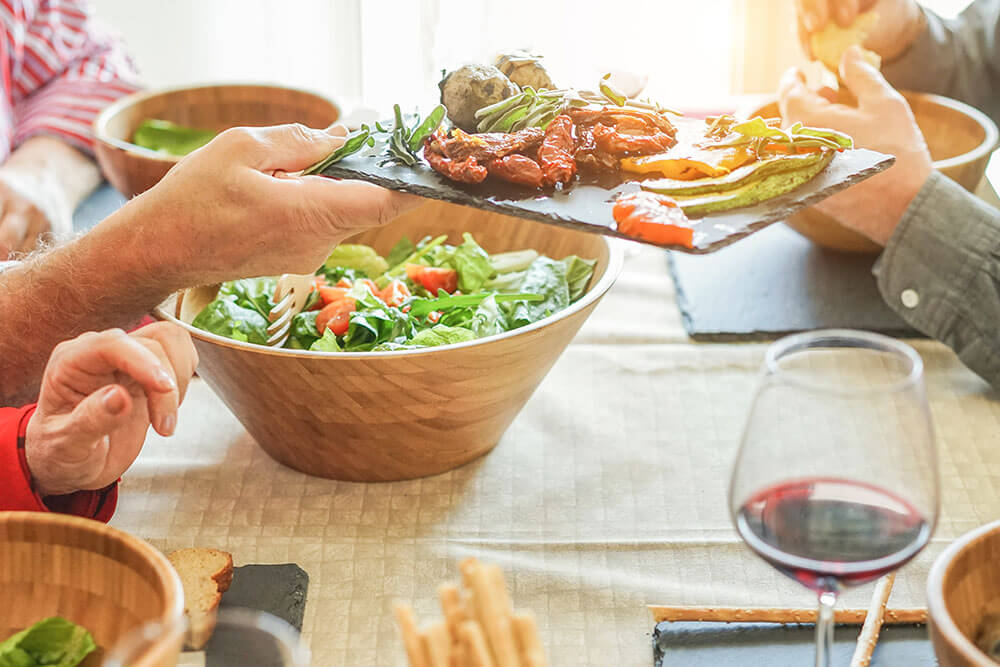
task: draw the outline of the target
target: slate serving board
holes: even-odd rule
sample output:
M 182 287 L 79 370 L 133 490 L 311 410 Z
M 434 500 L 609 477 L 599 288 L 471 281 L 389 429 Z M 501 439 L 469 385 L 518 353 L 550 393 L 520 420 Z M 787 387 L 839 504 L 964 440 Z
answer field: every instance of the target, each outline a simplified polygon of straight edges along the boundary
M 640 186 L 634 181 L 611 186 L 580 181 L 564 191 L 546 194 L 527 188 L 490 179 L 478 185 L 456 183 L 440 175 L 421 160 L 412 168 L 384 158 L 385 135 L 377 135 L 374 156 L 365 151 L 348 157 L 321 172 L 328 177 L 363 180 L 388 188 L 513 216 L 604 235 L 636 240 L 617 231 L 612 215 L 613 201 L 618 194 L 638 191 Z M 684 253 L 701 254 L 714 252 L 787 217 L 792 213 L 891 167 L 894 157 L 859 148 L 837 154 L 829 166 L 811 181 L 788 193 L 755 206 L 709 215 L 695 222 L 694 247 L 654 244 Z
M 717 342 L 773 339 L 789 333 L 827 328 L 861 329 L 906 338 L 923 336 L 906 324 L 883 300 L 871 271 L 877 256 L 843 253 L 820 248 L 784 225 L 778 224 L 745 241 L 710 256 L 696 257 L 670 252 L 667 259 L 676 288 L 678 304 L 686 332 L 695 340 Z
M 308 574 L 296 564 L 278 564 L 274 565 L 247 565 L 235 568 L 232 582 L 228 591 L 223 595 L 220 608 L 239 608 L 264 611 L 285 621 L 297 630 L 301 632 L 309 579 Z M 229 631 L 218 627 L 204 649 L 204 667 L 239 667 L 250 664 L 262 667 L 281 667 L 284 663 L 273 642 L 267 635 L 244 631 Z
M 653 634 L 654 667 L 742 667 L 748 665 L 766 665 L 770 667 L 800 667 L 813 664 L 815 632 L 812 624 L 797 624 L 789 625 L 749 623 L 663 622 L 657 625 Z M 872 667 L 931 667 L 937 664 L 925 626 L 883 626 L 871 663 Z M 832 659 L 833 665 L 849 665 L 861 626 L 838 626 L 835 630 L 835 643 Z

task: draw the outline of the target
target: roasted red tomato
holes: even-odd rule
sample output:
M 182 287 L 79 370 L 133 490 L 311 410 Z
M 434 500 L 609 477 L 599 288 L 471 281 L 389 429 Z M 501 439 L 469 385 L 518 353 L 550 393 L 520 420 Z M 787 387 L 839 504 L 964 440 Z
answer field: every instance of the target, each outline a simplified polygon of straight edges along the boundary
M 689 248 L 693 247 L 693 229 L 690 221 L 674 199 L 665 195 L 642 191 L 621 196 L 616 200 L 613 210 L 613 215 L 619 231 L 630 236 L 663 245 L 681 245 Z

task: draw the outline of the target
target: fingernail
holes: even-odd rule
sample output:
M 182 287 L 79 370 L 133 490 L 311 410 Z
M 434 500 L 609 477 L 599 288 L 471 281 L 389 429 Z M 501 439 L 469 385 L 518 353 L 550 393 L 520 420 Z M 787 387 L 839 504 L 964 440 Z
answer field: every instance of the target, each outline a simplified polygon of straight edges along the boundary
M 158 369 L 155 374 L 155 378 L 158 384 L 163 390 L 168 391 L 176 389 L 176 384 L 171 376 L 163 369 Z
M 818 18 L 816 14 L 812 12 L 806 12 L 803 16 L 803 22 L 808 32 L 813 32 L 817 31 L 820 27 L 818 24 Z
M 125 400 L 121 393 L 115 385 L 104 389 L 101 399 L 104 408 L 111 414 L 116 415 L 122 412 L 125 407 Z
M 160 429 L 159 429 L 162 435 L 172 435 L 176 427 L 176 415 L 172 413 L 167 415 L 161 420 Z
M 853 13 L 847 6 L 840 6 L 836 8 L 837 14 L 837 19 L 841 26 L 846 27 L 850 26 L 853 22 L 854 18 Z

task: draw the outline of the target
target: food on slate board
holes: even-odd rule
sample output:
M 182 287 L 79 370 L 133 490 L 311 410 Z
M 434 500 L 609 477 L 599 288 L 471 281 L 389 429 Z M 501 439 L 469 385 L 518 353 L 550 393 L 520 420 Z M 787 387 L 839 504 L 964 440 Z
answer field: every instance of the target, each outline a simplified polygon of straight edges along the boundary
M 285 347 L 326 352 L 407 350 L 464 342 L 509 331 L 537 322 L 566 308 L 586 293 L 596 262 L 573 255 L 556 260 L 529 249 L 490 255 L 468 233 L 457 247 L 445 243 L 447 236 L 427 237 L 416 244 L 403 237 L 384 258 L 368 245 L 342 244 L 335 249 L 317 273 L 312 292 L 303 311 L 294 317 Z M 226 282 L 220 287 L 216 299 L 205 307 L 192 322 L 195 327 L 236 340 L 265 345 L 269 313 L 273 309 L 276 278 L 266 277 Z
M 534 614 L 514 610 L 501 569 L 497 566 L 479 563 L 475 558 L 460 562 L 464 591 L 452 584 L 442 584 L 438 592 L 444 618 L 419 627 L 412 606 L 397 602 L 394 611 L 410 667 L 545 667 L 547 662 Z
M 186 647 L 197 650 L 203 648 L 210 638 L 215 628 L 216 615 L 222 596 L 229 588 L 233 575 L 233 560 L 231 554 L 220 550 L 203 548 L 186 548 L 169 553 L 168 559 L 178 573 L 183 587 L 185 599 L 185 613 L 189 622 L 189 630 L 186 643 Z
M 837 153 L 854 147 L 850 137 L 832 130 L 795 125 L 783 130 L 779 119 L 755 118 L 743 121 L 729 114 L 701 120 L 688 118 L 648 100 L 631 99 L 614 88 L 606 74 L 595 92 L 569 88 L 555 89 L 538 56 L 514 52 L 499 56 L 495 66 L 468 65 L 447 74 L 440 83 L 442 103 L 423 119 L 404 116 L 397 104 L 391 126 L 364 126 L 349 137 L 345 145 L 305 173 L 317 173 L 345 157 L 369 149 L 364 155 L 415 168 L 426 165 L 451 182 L 488 187 L 498 181 L 541 192 L 568 190 L 579 180 L 612 186 L 631 183 L 658 196 L 636 196 L 634 191 L 623 192 L 613 215 L 622 234 L 666 245 L 694 246 L 694 223 L 702 216 L 765 202 L 800 187 L 826 169 Z M 820 54 L 843 48 L 846 40 L 859 39 L 863 26 L 849 35 L 821 36 Z M 382 148 L 375 138 L 389 137 Z

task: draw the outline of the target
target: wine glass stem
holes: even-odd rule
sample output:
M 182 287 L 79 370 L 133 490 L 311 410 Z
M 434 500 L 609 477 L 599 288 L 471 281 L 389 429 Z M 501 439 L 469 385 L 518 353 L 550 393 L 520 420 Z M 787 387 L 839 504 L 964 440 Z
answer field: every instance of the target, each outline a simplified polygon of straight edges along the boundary
M 825 591 L 819 594 L 818 618 L 816 625 L 816 650 L 815 667 L 831 667 L 834 621 L 834 609 L 837 597 L 835 592 Z

